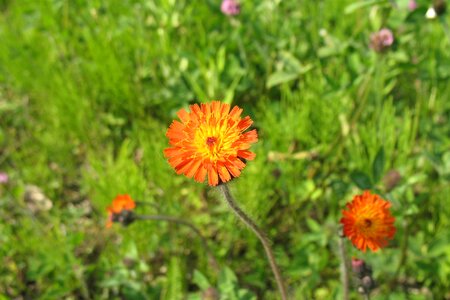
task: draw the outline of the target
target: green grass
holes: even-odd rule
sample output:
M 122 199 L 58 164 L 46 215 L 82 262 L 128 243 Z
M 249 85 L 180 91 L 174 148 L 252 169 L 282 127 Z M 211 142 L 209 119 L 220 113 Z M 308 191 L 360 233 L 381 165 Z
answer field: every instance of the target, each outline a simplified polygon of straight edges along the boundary
M 365 1 L 374 3 L 348 13 L 352 0 L 296 1 L 242 1 L 242 13 L 232 20 L 220 13 L 220 1 L 159 0 L 155 1 L 64 1 L 60 0 L 26 1 L 0 0 L 0 170 L 9 174 L 11 182 L 0 186 L 0 299 L 201 299 L 199 294 L 213 285 L 227 299 L 277 299 L 276 287 L 257 239 L 233 217 L 214 189 L 175 174 L 161 152 L 168 146 L 165 132 L 177 110 L 190 104 L 218 99 L 240 106 L 253 118 L 261 140 L 252 148 L 258 156 L 230 186 L 240 205 L 268 232 L 292 299 L 341 299 L 336 232 L 342 208 L 363 188 L 370 188 L 392 202 L 398 232 L 388 248 L 376 253 L 361 253 L 347 244 L 350 256 L 362 257 L 372 265 L 377 284 L 372 299 L 448 299 L 450 287 L 450 183 L 450 51 L 450 41 L 442 24 L 450 21 L 448 14 L 437 21 L 423 18 L 428 2 L 421 0 L 419 9 L 411 14 L 402 0 L 396 10 L 386 1 Z M 104 229 L 107 205 L 119 193 L 129 193 L 133 198 L 151 203 L 138 209 L 149 214 L 160 213 L 184 218 L 198 226 L 219 262 L 220 270 L 212 268 L 198 238 L 185 228 L 162 222 L 137 222 L 125 228 Z M 396 44 L 384 54 L 374 53 L 368 46 L 371 33 L 385 26 L 393 30 Z M 38 185 L 54 205 L 50 211 L 32 211 L 23 196 L 27 185 Z M 382 178 L 392 169 L 401 173 L 401 181 L 389 191 Z M 352 299 L 360 297 L 353 287 Z

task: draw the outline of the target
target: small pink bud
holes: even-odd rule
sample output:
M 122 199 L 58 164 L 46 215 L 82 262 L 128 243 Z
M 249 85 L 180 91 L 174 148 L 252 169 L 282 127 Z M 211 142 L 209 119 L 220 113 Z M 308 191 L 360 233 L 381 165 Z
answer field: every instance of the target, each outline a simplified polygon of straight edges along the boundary
M 221 10 L 223 14 L 230 16 L 234 16 L 239 14 L 240 12 L 240 5 L 237 1 L 233 0 L 223 0 L 221 6 Z
M 415 11 L 413 10 L 417 9 L 418 5 L 416 1 L 414 0 L 410 0 L 408 4 L 408 9 L 411 11 Z
M 360 259 L 354 258 L 353 257 L 351 263 L 353 272 L 355 273 L 358 278 L 361 278 L 364 274 L 366 270 L 365 261 Z
M 9 177 L 7 173 L 1 172 L 0 173 L 0 184 L 4 184 L 8 183 L 9 179 Z

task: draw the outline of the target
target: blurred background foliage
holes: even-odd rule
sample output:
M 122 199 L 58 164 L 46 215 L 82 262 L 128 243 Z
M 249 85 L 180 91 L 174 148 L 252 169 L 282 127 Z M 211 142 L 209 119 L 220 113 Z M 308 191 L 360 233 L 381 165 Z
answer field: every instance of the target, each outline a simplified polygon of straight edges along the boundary
M 241 14 L 232 18 L 221 14 L 219 1 L 145 0 L 50 0 L 34 1 L 0 0 L 0 171 L 8 173 L 10 182 L 0 185 L 0 299 L 214 299 L 217 292 L 222 299 L 277 299 L 275 286 L 258 240 L 231 215 L 215 190 L 174 174 L 161 153 L 168 143 L 164 132 L 179 109 L 193 103 L 219 99 L 244 108 L 258 130 L 261 140 L 253 147 L 258 156 L 230 186 L 239 203 L 269 233 L 292 299 L 341 299 L 337 245 L 340 211 L 353 195 L 370 188 L 392 202 L 398 232 L 389 247 L 377 253 L 360 253 L 347 244 L 350 254 L 371 263 L 378 284 L 372 299 L 450 299 L 450 124 L 450 39 L 447 14 L 431 21 L 424 18 L 431 1 L 419 1 L 417 10 L 407 10 L 408 1 L 379 1 L 327 0 L 314 1 L 276 0 L 242 1 Z M 190 221 L 204 234 L 219 263 L 219 269 L 213 268 L 196 236 L 184 227 L 160 222 L 137 222 L 124 229 L 118 225 L 105 230 L 105 208 L 117 194 L 125 193 L 148 204 L 137 207 L 140 213 L 173 215 Z M 370 34 L 384 27 L 392 29 L 395 39 L 393 47 L 381 55 L 369 48 Z

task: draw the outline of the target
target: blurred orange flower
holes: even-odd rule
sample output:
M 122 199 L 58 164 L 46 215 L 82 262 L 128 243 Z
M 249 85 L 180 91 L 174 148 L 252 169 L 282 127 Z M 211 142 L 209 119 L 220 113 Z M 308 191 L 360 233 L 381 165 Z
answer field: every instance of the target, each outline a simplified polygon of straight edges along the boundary
M 208 185 L 215 186 L 221 182 L 226 182 L 240 175 L 241 171 L 245 166 L 245 161 L 254 159 L 255 154 L 248 150 L 258 139 L 256 129 L 244 133 L 253 123 L 249 116 L 242 118 L 240 116 L 243 110 L 236 105 L 230 110 L 230 105 L 216 101 L 210 103 L 190 105 L 190 113 L 183 109 L 179 110 L 177 114 L 181 121 L 174 120 L 167 131 L 166 135 L 169 139 L 169 143 L 172 147 L 165 149 L 164 153 L 169 163 L 178 174 L 183 174 L 189 178 L 193 177 L 198 182 L 203 182 L 208 174 Z
M 394 224 L 395 219 L 391 214 L 389 210 L 391 204 L 376 194 L 371 194 L 370 191 L 364 191 L 363 195 L 356 195 L 351 202 L 346 205 L 347 209 L 342 211 L 343 215 L 340 221 L 343 225 L 343 234 L 350 239 L 354 246 L 365 252 L 367 247 L 372 251 L 376 251 L 380 248 L 385 247 L 388 243 L 388 239 L 392 239 L 396 231 Z
M 108 217 L 108 219 L 106 225 L 107 228 L 111 227 L 113 222 L 117 221 L 116 219 L 122 212 L 127 211 L 132 211 L 136 206 L 135 202 L 133 200 L 129 195 L 125 194 L 126 195 L 117 195 L 110 206 L 107 207 Z

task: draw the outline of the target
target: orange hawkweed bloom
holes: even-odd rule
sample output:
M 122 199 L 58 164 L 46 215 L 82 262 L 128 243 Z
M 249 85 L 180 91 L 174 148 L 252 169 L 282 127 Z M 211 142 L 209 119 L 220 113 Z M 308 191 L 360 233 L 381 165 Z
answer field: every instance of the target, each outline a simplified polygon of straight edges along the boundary
M 385 247 L 388 243 L 388 239 L 392 239 L 396 231 L 394 224 L 395 219 L 391 214 L 389 210 L 391 204 L 376 194 L 371 194 L 370 191 L 364 191 L 363 195 L 356 195 L 351 202 L 346 205 L 347 210 L 342 211 L 343 216 L 340 221 L 343 225 L 343 234 L 350 239 L 354 246 L 365 252 L 367 247 L 372 251 L 376 251 L 380 248 Z
M 117 222 L 121 220 L 120 216 L 123 212 L 127 211 L 129 212 L 133 210 L 136 206 L 135 202 L 133 200 L 129 195 L 125 194 L 126 195 L 118 195 L 113 201 L 111 205 L 107 207 L 108 217 L 106 225 L 107 229 L 108 228 L 112 226 L 113 222 Z
M 221 182 L 226 182 L 240 175 L 241 171 L 245 166 L 245 161 L 254 159 L 255 154 L 248 150 L 258 139 L 256 130 L 245 132 L 253 123 L 249 116 L 242 118 L 240 116 L 243 110 L 236 105 L 230 110 L 230 105 L 216 101 L 210 103 L 190 106 L 190 113 L 183 109 L 179 110 L 177 114 L 181 121 L 174 120 L 167 131 L 166 135 L 169 139 L 169 143 L 172 147 L 165 149 L 164 153 L 169 163 L 178 174 L 183 174 L 189 178 L 193 178 L 198 182 L 203 182 L 208 174 L 208 183 L 212 186 L 219 184 L 219 177 Z

